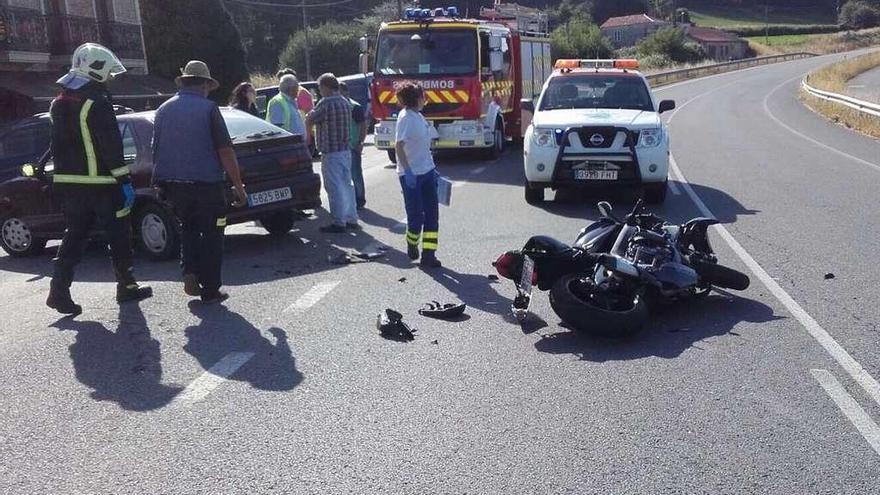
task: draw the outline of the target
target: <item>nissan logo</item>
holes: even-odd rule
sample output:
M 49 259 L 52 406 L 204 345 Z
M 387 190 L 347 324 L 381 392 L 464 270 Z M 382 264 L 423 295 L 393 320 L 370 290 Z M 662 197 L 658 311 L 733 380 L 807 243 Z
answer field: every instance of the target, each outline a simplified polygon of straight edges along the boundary
M 599 146 L 603 144 L 605 140 L 604 136 L 600 134 L 596 133 L 597 134 L 593 134 L 590 138 L 590 143 L 594 146 Z

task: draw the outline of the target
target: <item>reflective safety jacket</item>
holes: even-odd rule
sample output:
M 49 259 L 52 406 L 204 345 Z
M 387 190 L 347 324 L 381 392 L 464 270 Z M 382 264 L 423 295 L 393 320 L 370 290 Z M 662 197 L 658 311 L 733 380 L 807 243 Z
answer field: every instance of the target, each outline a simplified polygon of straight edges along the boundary
M 79 90 L 64 90 L 51 104 L 50 113 L 53 124 L 51 149 L 54 162 L 53 183 L 58 184 L 65 184 L 96 187 L 104 187 L 130 182 L 130 171 L 124 160 L 122 140 L 117 121 L 109 96 L 102 87 L 94 83 L 90 83 Z

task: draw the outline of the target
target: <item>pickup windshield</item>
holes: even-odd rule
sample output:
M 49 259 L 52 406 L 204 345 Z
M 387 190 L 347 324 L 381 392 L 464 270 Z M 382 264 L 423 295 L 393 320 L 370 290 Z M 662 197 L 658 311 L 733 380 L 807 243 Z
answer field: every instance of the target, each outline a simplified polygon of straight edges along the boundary
M 641 78 L 630 75 L 599 74 L 565 75 L 551 79 L 541 98 L 539 110 L 576 109 L 626 109 L 648 111 L 654 111 L 653 104 L 649 90 Z
M 476 31 L 470 30 L 426 29 L 427 30 L 391 31 L 380 33 L 377 52 L 376 72 L 387 75 L 464 75 L 477 73 Z

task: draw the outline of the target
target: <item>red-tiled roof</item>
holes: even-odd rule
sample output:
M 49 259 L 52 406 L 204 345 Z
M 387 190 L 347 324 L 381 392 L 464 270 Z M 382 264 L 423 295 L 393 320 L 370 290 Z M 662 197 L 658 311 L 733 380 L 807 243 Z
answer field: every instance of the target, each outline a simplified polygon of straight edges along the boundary
M 601 25 L 601 28 L 619 27 L 643 24 L 648 24 L 662 22 L 653 19 L 645 14 L 640 14 L 636 15 L 632 15 L 619 17 L 611 17 Z
M 738 37 L 731 33 L 712 28 L 690 27 L 687 32 L 688 36 L 698 41 L 707 42 L 724 42 L 743 41 Z

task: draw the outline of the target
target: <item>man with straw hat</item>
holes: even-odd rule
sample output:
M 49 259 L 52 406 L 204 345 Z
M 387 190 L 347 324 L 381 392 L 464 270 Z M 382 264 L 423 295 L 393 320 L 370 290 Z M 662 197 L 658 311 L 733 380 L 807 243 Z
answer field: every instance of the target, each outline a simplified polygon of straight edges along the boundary
M 211 75 L 208 66 L 202 61 L 189 61 L 175 80 L 180 91 L 157 110 L 154 122 L 153 153 L 155 165 L 153 179 L 171 203 L 182 225 L 181 260 L 185 293 L 206 303 L 222 302 L 229 296 L 220 290 L 224 230 L 228 205 L 225 197 L 227 176 L 235 188 L 235 206 L 246 206 L 247 198 L 235 152 L 227 128 L 217 105 L 206 97 L 220 85 Z

